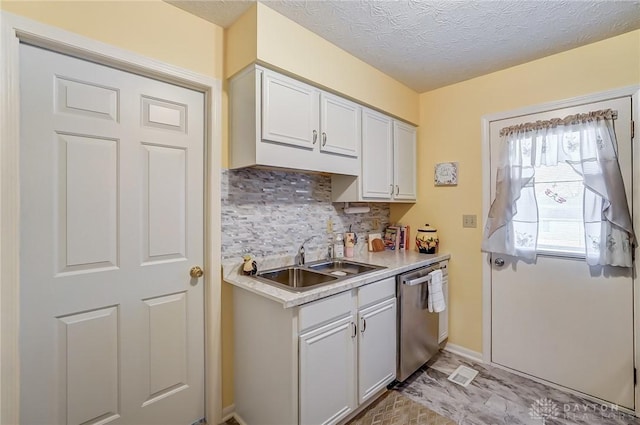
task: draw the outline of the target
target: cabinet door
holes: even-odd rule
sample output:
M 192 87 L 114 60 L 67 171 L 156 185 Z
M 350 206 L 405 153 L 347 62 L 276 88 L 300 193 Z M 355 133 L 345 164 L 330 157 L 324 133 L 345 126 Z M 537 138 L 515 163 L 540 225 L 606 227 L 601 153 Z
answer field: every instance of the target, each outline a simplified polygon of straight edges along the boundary
M 262 91 L 262 140 L 281 143 L 309 149 L 313 149 L 318 140 L 319 92 L 316 88 L 270 71 L 266 70 L 263 72 Z
M 299 340 L 300 384 L 300 424 L 334 424 L 347 415 L 356 407 L 355 385 L 356 379 L 356 357 L 355 353 L 356 341 L 356 327 L 352 317 L 347 317 L 300 336 Z
M 320 150 L 323 152 L 339 154 L 354 157 L 359 157 L 361 138 L 361 113 L 362 107 L 345 99 L 323 92 L 320 97 L 321 113 L 321 119 Z
M 379 391 L 395 379 L 396 373 L 396 299 L 394 298 L 363 310 L 358 315 L 359 322 L 358 355 L 359 403 L 361 403 Z
M 393 189 L 393 153 L 392 118 L 365 108 L 362 115 L 362 197 L 389 200 Z
M 448 336 L 448 316 L 449 312 L 448 297 L 449 297 L 448 290 L 448 278 L 445 277 L 443 280 L 443 285 L 442 287 L 446 308 L 444 311 L 439 313 L 439 333 L 438 344 L 445 340 Z
M 411 126 L 394 120 L 393 132 L 394 144 L 394 199 L 399 200 L 415 200 L 417 195 L 416 182 L 416 128 Z

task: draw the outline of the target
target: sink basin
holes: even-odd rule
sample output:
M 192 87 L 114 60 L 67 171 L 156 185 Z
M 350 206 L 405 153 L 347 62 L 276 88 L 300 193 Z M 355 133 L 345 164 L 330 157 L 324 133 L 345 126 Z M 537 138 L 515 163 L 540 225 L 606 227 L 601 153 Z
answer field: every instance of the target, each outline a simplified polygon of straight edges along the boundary
M 312 270 L 318 271 L 340 277 L 356 275 L 382 269 L 382 267 L 345 260 L 325 260 L 308 264 L 306 267 Z
M 273 285 L 282 287 L 286 289 L 298 292 L 311 289 L 320 285 L 332 283 L 339 279 L 337 276 L 321 273 L 298 266 L 291 266 L 278 269 L 268 270 L 257 274 L 257 278 Z

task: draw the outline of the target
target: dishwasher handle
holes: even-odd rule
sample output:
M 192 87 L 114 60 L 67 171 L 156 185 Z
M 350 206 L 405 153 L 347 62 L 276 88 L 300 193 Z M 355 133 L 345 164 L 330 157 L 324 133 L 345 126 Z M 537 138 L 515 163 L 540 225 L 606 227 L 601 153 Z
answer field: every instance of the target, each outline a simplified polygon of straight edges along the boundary
M 431 275 L 427 275 L 422 277 L 414 279 L 404 280 L 403 283 L 404 285 L 411 286 L 419 285 L 431 281 Z

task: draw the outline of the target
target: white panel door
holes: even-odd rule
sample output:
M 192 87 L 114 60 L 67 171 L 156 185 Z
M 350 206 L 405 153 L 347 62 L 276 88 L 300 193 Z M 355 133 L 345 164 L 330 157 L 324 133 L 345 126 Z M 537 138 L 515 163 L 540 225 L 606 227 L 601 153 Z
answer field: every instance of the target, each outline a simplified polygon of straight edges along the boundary
M 361 115 L 362 107 L 343 98 L 324 92 L 320 96 L 320 120 L 321 136 L 320 151 L 354 157 L 359 157 L 361 139 Z
M 21 304 L 20 308 L 21 378 L 21 418 L 23 424 L 189 424 L 204 417 L 204 326 L 203 281 L 189 278 L 190 267 L 203 263 L 203 186 L 204 94 L 23 44 L 21 47 Z
M 633 280 L 630 269 L 615 267 L 589 267 L 580 251 L 585 242 L 582 220 L 582 179 L 567 165 L 536 168 L 535 187 L 540 218 L 538 247 L 544 250 L 535 263 L 528 264 L 502 255 L 492 255 L 492 330 L 492 361 L 499 364 L 618 405 L 634 409 L 634 381 Z M 492 200 L 495 196 L 495 172 L 500 152 L 500 130 L 506 126 L 609 108 L 619 111 L 615 124 L 619 160 L 630 207 L 631 203 L 632 162 L 630 128 L 631 98 L 618 99 L 494 122 L 490 123 L 492 176 Z
M 299 374 L 300 386 L 299 390 L 300 416 L 300 424 L 326 425 L 334 424 L 347 415 L 355 408 L 356 404 L 355 394 L 356 368 L 355 362 L 356 332 L 352 317 L 347 317 L 300 336 L 299 341 Z
M 378 392 L 395 379 L 396 375 L 396 333 L 397 327 L 396 298 L 384 302 L 365 309 L 359 312 L 358 363 L 359 404 L 363 402 Z
M 394 199 L 399 200 L 415 200 L 417 196 L 416 177 L 416 128 L 394 120 L 393 130 L 394 146 Z
M 264 70 L 262 84 L 262 141 L 276 142 L 309 149 L 314 149 L 319 137 L 318 131 L 319 127 L 319 92 L 316 88 L 268 70 Z
M 364 108 L 362 114 L 362 198 L 391 199 L 393 189 L 393 127 L 391 118 L 372 110 Z

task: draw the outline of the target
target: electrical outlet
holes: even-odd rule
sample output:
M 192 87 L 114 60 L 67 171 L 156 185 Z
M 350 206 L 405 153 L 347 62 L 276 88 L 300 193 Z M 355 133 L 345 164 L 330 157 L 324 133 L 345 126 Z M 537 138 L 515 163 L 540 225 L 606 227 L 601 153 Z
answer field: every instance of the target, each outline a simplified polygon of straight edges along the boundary
M 380 226 L 380 222 L 379 219 L 374 219 L 373 218 L 372 223 L 373 230 L 379 230 Z
M 332 219 L 328 219 L 327 222 L 327 233 L 333 233 L 333 223 Z
M 468 228 L 476 228 L 477 226 L 477 216 L 475 215 L 463 215 L 463 227 Z

